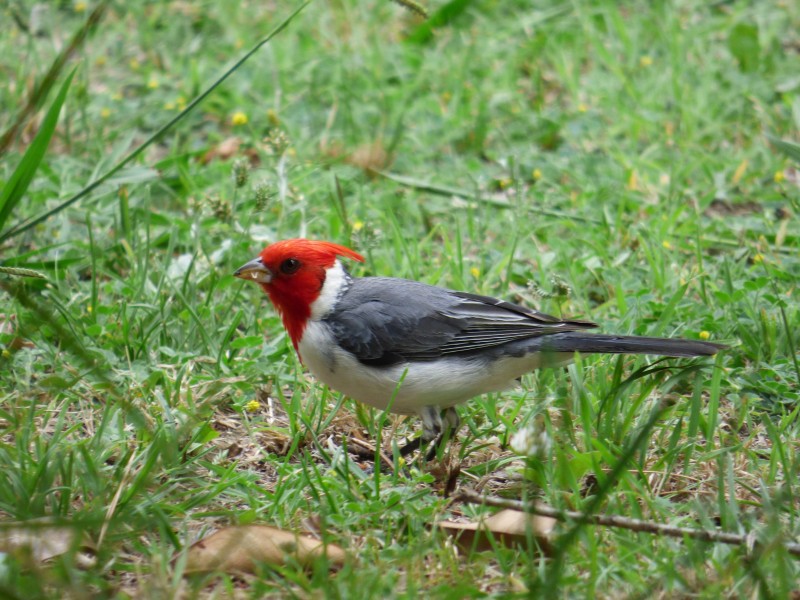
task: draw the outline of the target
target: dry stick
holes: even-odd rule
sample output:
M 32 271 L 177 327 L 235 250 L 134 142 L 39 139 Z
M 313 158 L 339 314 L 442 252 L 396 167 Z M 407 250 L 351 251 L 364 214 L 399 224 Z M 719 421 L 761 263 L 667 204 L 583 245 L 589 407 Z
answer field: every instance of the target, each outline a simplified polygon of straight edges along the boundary
M 499 208 L 508 209 L 514 208 L 514 204 L 501 195 L 489 194 L 478 191 L 471 193 L 466 190 L 419 180 L 391 172 L 377 170 L 378 174 L 403 186 L 441 196 L 456 197 L 468 199 L 473 199 L 486 204 L 490 204 Z M 554 218 L 565 218 L 573 221 L 591 223 L 600 225 L 602 221 L 594 218 L 570 214 L 562 211 L 543 209 L 529 206 L 524 209 L 528 212 Z M 701 236 L 700 240 L 706 243 L 732 247 L 741 248 L 744 240 L 728 239 L 709 236 Z M 794 251 L 790 248 L 778 247 L 771 250 L 780 254 L 788 254 Z
M 112 517 L 115 512 L 124 488 L 130 481 L 130 476 L 136 454 L 135 449 L 130 456 L 127 464 L 125 467 L 117 489 L 108 508 L 98 537 L 97 548 L 100 548 L 109 527 Z
M 704 541 L 746 546 L 751 549 L 755 542 L 754 531 L 748 535 L 676 526 L 615 515 L 588 514 L 577 511 L 562 510 L 541 503 L 529 504 L 521 501 L 481 495 L 471 490 L 462 490 L 452 500 L 515 510 L 537 515 L 549 517 L 563 522 L 569 520 L 581 521 L 587 524 L 621 528 L 639 532 L 657 534 L 670 537 L 682 538 L 687 537 Z M 800 544 L 789 542 L 783 545 L 790 554 L 800 557 Z
M 390 172 L 377 170 L 376 173 L 400 185 L 442 196 L 453 196 L 461 198 L 472 199 L 506 209 L 514 208 L 514 204 L 504 197 L 478 192 L 473 193 L 460 189 L 419 180 Z M 601 220 L 570 214 L 565 212 L 531 207 L 526 207 L 525 211 L 555 218 L 566 218 L 574 221 L 601 224 Z
M 349 436 L 349 443 L 357 446 L 365 450 L 373 456 L 374 456 L 376 452 L 376 448 L 368 443 L 353 436 Z M 382 461 L 386 464 L 389 469 L 393 469 L 394 465 L 393 461 L 382 451 L 379 454 Z

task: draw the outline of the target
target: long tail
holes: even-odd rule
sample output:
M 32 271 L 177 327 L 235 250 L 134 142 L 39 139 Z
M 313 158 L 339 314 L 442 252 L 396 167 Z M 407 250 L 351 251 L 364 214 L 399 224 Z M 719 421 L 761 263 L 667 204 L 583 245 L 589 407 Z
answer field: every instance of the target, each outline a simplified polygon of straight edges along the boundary
M 714 355 L 720 350 L 727 348 L 725 345 L 708 342 L 676 338 L 665 338 L 592 334 L 579 331 L 575 331 L 545 336 L 542 340 L 542 351 L 558 352 L 606 353 L 615 354 L 650 354 L 675 357 L 689 357 Z

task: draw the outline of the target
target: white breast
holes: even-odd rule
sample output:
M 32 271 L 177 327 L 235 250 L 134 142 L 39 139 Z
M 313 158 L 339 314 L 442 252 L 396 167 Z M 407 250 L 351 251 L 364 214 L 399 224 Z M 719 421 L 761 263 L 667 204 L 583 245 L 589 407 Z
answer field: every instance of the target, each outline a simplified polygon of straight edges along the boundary
M 512 387 L 519 376 L 541 366 L 541 353 L 534 353 L 520 358 L 506 357 L 490 363 L 482 358 L 448 358 L 435 361 L 422 361 L 389 367 L 372 367 L 360 363 L 355 356 L 337 346 L 323 322 L 310 320 L 298 348 L 304 364 L 316 378 L 333 389 L 363 403 L 382 409 L 391 406 L 390 412 L 404 414 L 416 414 L 425 406 L 450 407 L 484 393 L 499 391 Z M 569 363 L 573 354 L 565 353 L 554 356 L 551 352 L 547 357 L 547 367 Z

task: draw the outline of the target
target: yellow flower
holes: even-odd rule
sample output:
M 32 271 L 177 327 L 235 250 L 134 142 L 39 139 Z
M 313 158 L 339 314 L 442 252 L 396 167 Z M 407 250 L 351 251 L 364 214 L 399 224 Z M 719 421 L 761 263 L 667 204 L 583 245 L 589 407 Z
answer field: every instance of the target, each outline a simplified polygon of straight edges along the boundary
M 129 66 L 132 70 L 136 71 L 140 69 L 141 65 L 141 64 L 138 59 L 134 58 L 132 58 L 129 62 Z
M 762 263 L 765 259 L 764 255 L 760 253 L 756 253 L 752 258 L 752 263 L 757 264 Z
M 175 109 L 175 103 L 171 101 L 170 102 L 166 102 L 164 105 L 164 109 L 167 110 L 171 110 Z
M 588 107 L 584 102 L 583 104 L 582 102 L 578 104 L 577 109 L 579 112 L 584 113 L 588 111 Z
M 91 314 L 93 311 L 93 307 L 90 305 L 88 305 L 86 309 L 87 313 Z
M 641 57 L 639 62 L 641 67 L 648 67 L 652 65 L 653 63 L 653 59 L 650 55 L 646 55 Z
M 480 275 L 480 269 L 476 267 L 472 267 L 470 270 L 471 275 L 476 278 L 478 278 Z
M 542 177 L 542 173 L 540 169 L 536 168 L 532 171 L 532 177 L 534 181 L 539 181 Z
M 629 174 L 628 179 L 626 186 L 627 190 L 633 191 L 638 190 L 639 186 L 638 181 L 638 175 L 635 170 L 631 170 Z
M 353 223 L 352 228 L 354 232 L 358 232 L 363 229 L 364 225 L 363 221 L 358 220 Z
M 158 79 L 154 76 L 151 76 L 148 81 L 146 86 L 150 89 L 156 89 L 159 87 L 159 83 Z
M 254 399 L 248 402 L 245 406 L 245 410 L 250 413 L 254 413 L 260 411 L 261 405 L 259 401 Z
M 748 160 L 746 159 L 739 164 L 734 173 L 732 179 L 733 184 L 738 184 L 741 180 L 745 173 L 748 165 Z
M 699 337 L 704 340 L 708 340 L 711 337 L 710 332 L 704 330 L 700 332 L 699 333 Z
M 664 240 L 662 243 L 663 248 L 670 250 L 673 248 L 671 243 L 668 240 Z
M 105 119 L 111 116 L 111 112 L 110 108 L 105 107 L 101 109 L 100 114 L 101 118 Z
M 248 123 L 248 118 L 246 114 L 242 111 L 238 111 L 232 114 L 231 121 L 231 125 L 237 126 L 244 125 Z
M 80 0 L 74 3 L 74 8 L 75 12 L 80 13 L 85 12 L 88 7 L 88 3 L 84 1 Z
M 785 179 L 785 175 L 783 171 L 779 170 L 780 171 L 776 171 L 773 178 L 775 183 L 780 183 L 784 181 Z

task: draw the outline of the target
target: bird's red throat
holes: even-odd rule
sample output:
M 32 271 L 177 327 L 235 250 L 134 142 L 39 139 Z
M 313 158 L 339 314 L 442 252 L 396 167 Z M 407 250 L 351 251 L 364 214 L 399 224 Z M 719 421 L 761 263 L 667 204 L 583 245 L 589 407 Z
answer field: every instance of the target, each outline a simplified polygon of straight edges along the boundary
M 291 286 L 284 286 L 279 282 L 263 286 L 269 297 L 279 314 L 296 350 L 301 339 L 308 321 L 311 316 L 311 305 L 319 296 L 321 285 L 319 278 L 305 277 L 308 281 L 294 281 Z

